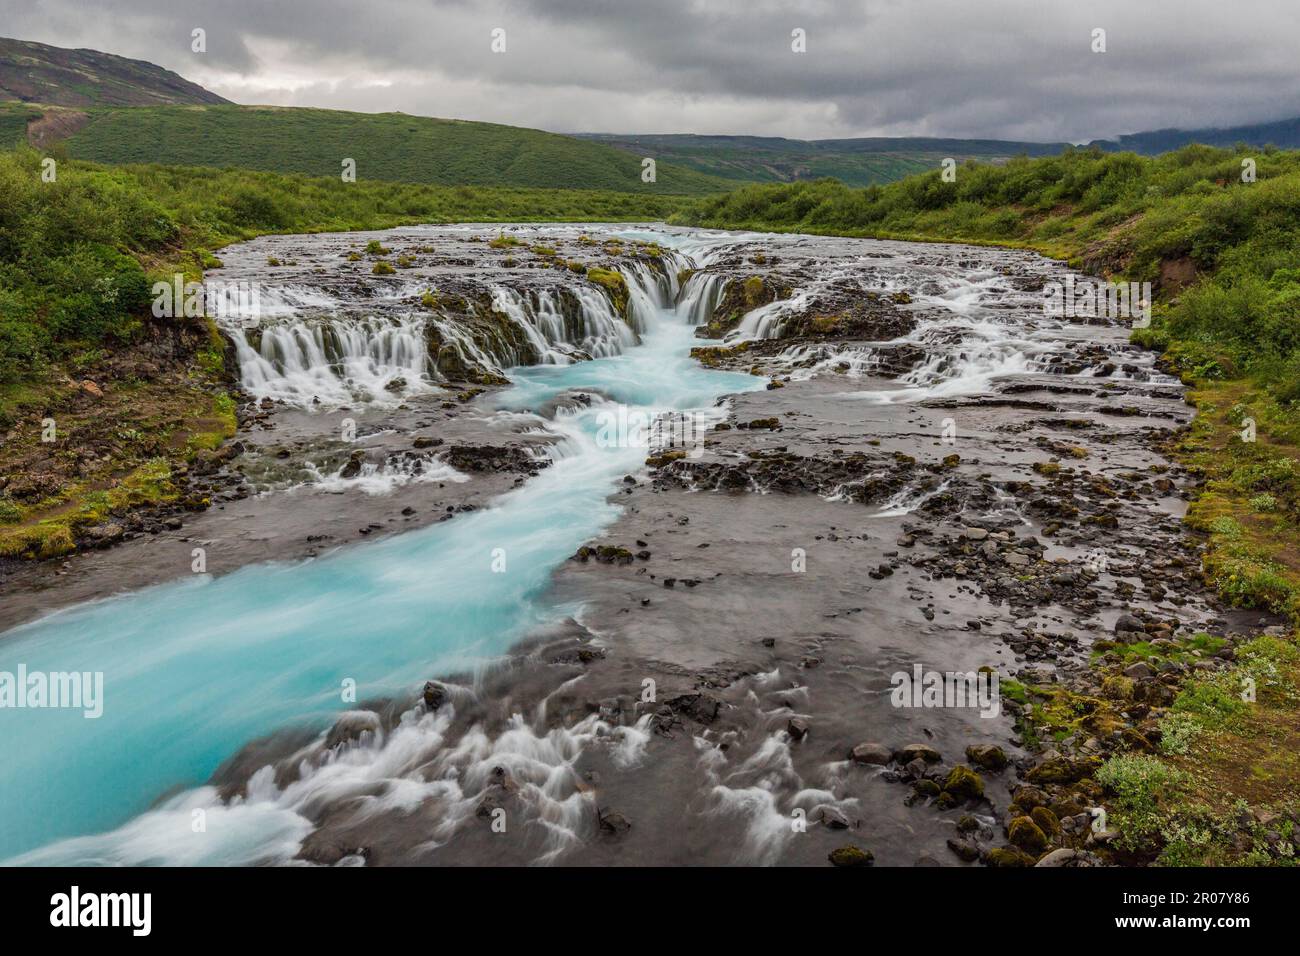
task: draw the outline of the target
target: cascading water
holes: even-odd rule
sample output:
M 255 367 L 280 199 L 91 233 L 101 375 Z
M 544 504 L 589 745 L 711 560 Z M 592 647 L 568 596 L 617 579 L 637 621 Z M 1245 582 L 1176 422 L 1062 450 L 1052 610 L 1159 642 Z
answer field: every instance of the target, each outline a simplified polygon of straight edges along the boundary
M 640 467 L 647 451 L 635 443 L 596 441 L 603 423 L 627 410 L 648 416 L 710 406 L 721 394 L 763 387 L 755 376 L 703 369 L 689 357 L 693 330 L 672 307 L 677 284 L 645 268 L 624 272 L 643 333 L 641 346 L 589 362 L 511 369 L 516 385 L 499 396 L 500 414 L 514 418 L 571 388 L 588 389 L 603 399 L 536 424 L 560 435 L 553 465 L 485 510 L 301 564 L 251 566 L 216 579 L 207 574 L 62 612 L 8 632 L 0 646 L 0 670 L 101 672 L 105 676 L 103 717 L 85 720 L 79 711 L 27 711 L 0 768 L 0 854 L 30 863 L 242 863 L 290 858 L 305 830 L 297 809 L 303 788 L 282 791 L 262 775 L 244 801 L 224 805 L 208 787 L 189 790 L 150 811 L 161 793 L 201 785 L 222 760 L 259 735 L 294 725 L 322 727 L 347 707 L 339 690 L 353 680 L 359 700 L 408 693 L 426 677 L 475 667 L 563 612 L 540 602 L 554 568 L 616 517 L 618 508 L 607 500 L 620 477 Z M 290 343 L 330 359 L 327 340 L 295 332 L 247 356 L 252 369 L 260 369 Z M 178 838 L 178 826 L 189 836 L 192 809 L 209 810 L 204 839 Z M 493 573 L 494 548 L 502 548 L 510 573 Z M 380 773 L 394 756 L 386 749 L 369 772 Z
M 695 326 L 702 325 L 707 322 L 714 312 L 723 295 L 728 280 L 724 275 L 717 273 L 696 273 L 689 278 L 681 292 L 678 310 L 683 314 L 688 325 Z
M 609 300 L 595 290 L 579 286 L 562 290 L 542 289 L 530 293 L 502 286 L 493 289 L 493 306 L 521 330 L 542 364 L 564 365 L 576 360 L 607 357 L 618 354 L 637 343 L 636 331 L 615 312 Z M 566 315 L 561 296 L 566 292 L 576 300 L 577 309 Z M 512 355 L 511 365 L 522 364 L 523 355 Z
M 422 319 L 407 317 L 401 320 L 363 319 L 298 320 L 267 325 L 258 330 L 260 341 L 255 348 L 244 328 L 236 326 L 227 330 L 235 346 L 243 389 L 255 398 L 269 398 L 293 404 L 323 403 L 336 406 L 355 400 L 376 401 L 393 394 L 405 396 L 428 390 L 428 352 Z

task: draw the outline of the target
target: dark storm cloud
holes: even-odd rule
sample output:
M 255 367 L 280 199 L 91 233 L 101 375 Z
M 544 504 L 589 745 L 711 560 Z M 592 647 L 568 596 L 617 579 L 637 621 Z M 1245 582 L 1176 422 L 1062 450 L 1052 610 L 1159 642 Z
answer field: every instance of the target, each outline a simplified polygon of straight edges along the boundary
M 1165 126 L 1227 125 L 1300 115 L 1300 78 L 1292 54 L 1300 35 L 1300 7 L 1291 0 L 1183 0 L 1164 3 L 1105 0 L 1085 5 L 1057 0 L 874 0 L 867 2 L 776 3 L 763 0 L 492 0 L 488 2 L 315 0 L 111 0 L 89 9 L 82 0 L 0 1 L 0 33 L 67 46 L 86 46 L 157 62 L 240 102 L 263 102 L 455 116 L 562 130 L 747 133 L 804 137 L 913 134 L 1079 140 Z M 209 49 L 202 55 L 190 52 L 190 30 L 205 28 Z M 507 53 L 490 52 L 490 30 L 506 29 Z M 791 30 L 806 30 L 808 53 L 791 52 Z M 1106 29 L 1107 53 L 1092 52 L 1092 29 Z

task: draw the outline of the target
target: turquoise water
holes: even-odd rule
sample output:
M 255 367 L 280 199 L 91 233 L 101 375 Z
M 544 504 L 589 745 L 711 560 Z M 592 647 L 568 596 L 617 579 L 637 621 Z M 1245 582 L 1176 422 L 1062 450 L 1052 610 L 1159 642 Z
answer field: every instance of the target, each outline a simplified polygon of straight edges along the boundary
M 168 792 L 197 786 L 247 741 L 280 728 L 303 724 L 323 728 L 345 705 L 340 691 L 345 679 L 356 681 L 357 700 L 414 690 L 427 678 L 473 666 L 504 652 L 532 627 L 565 611 L 540 601 L 554 568 L 616 518 L 618 508 L 606 500 L 619 478 L 642 467 L 644 447 L 604 447 L 595 440 L 602 416 L 611 406 L 599 402 L 575 415 L 562 415 L 546 427 L 563 435 L 554 464 L 483 511 L 306 562 L 251 566 L 221 578 L 197 577 L 63 612 L 0 635 L 0 671 L 101 671 L 104 675 L 104 713 L 96 720 L 71 710 L 0 710 L 5 755 L 0 762 L 0 860 L 64 838 L 122 827 Z M 711 406 L 719 395 L 762 387 L 762 378 L 703 369 L 688 356 L 694 332 L 669 309 L 654 315 L 641 345 L 620 356 L 561 367 L 514 369 L 514 387 L 499 396 L 502 408 L 528 410 L 567 388 L 591 389 L 648 413 Z M 84 841 L 69 841 L 38 858 L 48 862 L 87 862 L 104 858 L 83 848 Z M 494 548 L 505 549 L 506 573 L 491 570 Z M 167 859 L 165 845 L 152 858 Z

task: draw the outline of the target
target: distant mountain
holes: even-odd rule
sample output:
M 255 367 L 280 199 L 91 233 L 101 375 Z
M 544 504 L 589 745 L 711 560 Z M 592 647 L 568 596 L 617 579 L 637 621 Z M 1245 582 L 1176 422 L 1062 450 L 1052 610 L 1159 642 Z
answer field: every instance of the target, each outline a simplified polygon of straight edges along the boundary
M 0 149 L 23 139 L 41 148 L 61 142 L 72 156 L 111 164 L 144 163 L 222 167 L 339 177 L 344 159 L 355 160 L 357 177 L 411 183 L 584 189 L 681 194 L 715 193 L 731 188 L 728 181 L 668 163 L 657 163 L 655 182 L 643 183 L 641 161 L 612 147 L 543 131 L 487 123 L 420 117 L 397 113 L 369 114 L 323 109 L 236 105 L 156 65 L 89 50 L 69 50 L 27 41 L 0 39 Z
M 230 102 L 170 71 L 150 63 L 86 49 L 66 49 L 29 41 L 0 38 L 0 102 L 8 101 L 70 107 L 159 105 L 164 104 L 220 104 Z
M 45 147 L 60 141 L 71 157 L 113 164 L 142 163 L 237 168 L 339 178 L 343 159 L 354 159 L 358 178 L 442 185 L 503 186 L 676 194 L 706 194 L 729 190 L 732 182 L 667 162 L 657 162 L 655 183 L 643 183 L 641 160 L 613 147 L 537 130 L 486 123 L 412 116 L 400 113 L 375 114 L 293 107 L 211 105 L 54 108 L 23 104 L 0 104 L 0 137 L 25 125 L 27 140 Z
M 1166 129 L 1123 135 L 1113 140 L 1096 140 L 1092 144 L 1108 150 L 1136 152 L 1147 155 L 1153 155 L 1177 149 L 1190 143 L 1199 143 L 1213 146 L 1230 147 L 1240 143 L 1260 147 L 1271 145 L 1287 149 L 1300 148 L 1300 117 L 1280 121 L 1224 128 L 1205 128 L 1190 130 Z
M 738 181 L 781 182 L 833 177 L 855 186 L 888 183 L 936 166 L 943 158 L 1002 160 L 1018 155 L 1040 156 L 1057 153 L 1069 144 L 994 140 L 915 137 L 883 137 L 805 141 L 773 137 L 672 134 L 579 134 L 575 137 L 601 142 L 640 156 L 650 156 L 716 176 Z

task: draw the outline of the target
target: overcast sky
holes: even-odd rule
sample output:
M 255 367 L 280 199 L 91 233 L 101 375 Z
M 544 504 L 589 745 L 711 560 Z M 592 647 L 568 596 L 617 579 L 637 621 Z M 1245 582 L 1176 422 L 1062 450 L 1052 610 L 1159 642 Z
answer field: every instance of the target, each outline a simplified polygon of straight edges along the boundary
M 0 34 L 70 47 L 83 46 L 158 63 L 236 102 L 326 107 L 484 120 L 560 131 L 726 133 L 815 138 L 881 135 L 924 135 L 1082 141 L 1153 128 L 1233 125 L 1300 116 L 1300 0 L 870 0 L 866 2 L 775 2 L 768 0 L 117 0 L 0 0 Z M 206 30 L 207 53 L 191 52 L 191 30 Z M 805 30 L 807 53 L 792 52 L 792 29 Z M 492 30 L 505 30 L 506 52 L 492 53 Z M 1106 30 L 1106 53 L 1092 52 L 1095 28 Z

